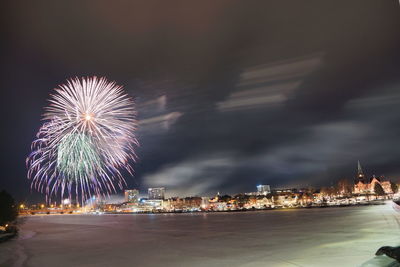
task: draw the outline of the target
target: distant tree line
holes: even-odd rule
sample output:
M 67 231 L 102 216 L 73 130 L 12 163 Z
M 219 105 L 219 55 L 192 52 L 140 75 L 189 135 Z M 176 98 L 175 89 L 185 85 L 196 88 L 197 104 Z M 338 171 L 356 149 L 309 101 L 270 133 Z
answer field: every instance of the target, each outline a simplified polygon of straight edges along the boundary
M 0 225 L 4 225 L 13 221 L 17 218 L 18 212 L 16 204 L 12 196 L 4 190 L 0 191 Z

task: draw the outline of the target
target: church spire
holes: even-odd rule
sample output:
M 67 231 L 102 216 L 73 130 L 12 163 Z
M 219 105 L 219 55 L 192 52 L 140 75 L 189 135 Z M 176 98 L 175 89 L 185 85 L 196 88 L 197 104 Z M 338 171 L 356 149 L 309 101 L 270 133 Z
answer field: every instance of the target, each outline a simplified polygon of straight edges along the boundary
M 359 178 L 360 176 L 364 176 L 364 175 L 359 159 L 358 162 L 358 174 Z
M 358 168 L 357 175 L 358 181 L 360 181 L 364 183 L 365 181 L 365 176 L 361 166 L 360 161 L 358 161 Z

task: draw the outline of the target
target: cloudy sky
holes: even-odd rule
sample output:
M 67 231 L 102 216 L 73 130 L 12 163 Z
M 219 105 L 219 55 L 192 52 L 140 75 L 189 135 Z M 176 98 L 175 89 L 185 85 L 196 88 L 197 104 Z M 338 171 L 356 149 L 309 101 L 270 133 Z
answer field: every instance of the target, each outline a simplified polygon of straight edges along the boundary
M 344 177 L 352 178 L 359 159 L 368 174 L 385 175 L 396 180 L 400 177 L 400 8 L 398 0 L 322 1 L 148 1 L 10 1 L 1 8 L 2 43 L 1 72 L 2 143 L 0 189 L 7 189 L 19 199 L 41 198 L 31 190 L 26 175 L 25 159 L 41 122 L 41 115 L 49 93 L 68 78 L 78 76 L 105 76 L 123 86 L 136 100 L 140 125 L 138 136 L 141 145 L 138 149 L 139 160 L 135 165 L 135 177 L 126 176 L 129 188 L 139 188 L 144 192 L 149 186 L 166 186 L 169 195 L 192 195 L 254 191 L 256 184 L 265 183 L 275 187 L 328 185 Z

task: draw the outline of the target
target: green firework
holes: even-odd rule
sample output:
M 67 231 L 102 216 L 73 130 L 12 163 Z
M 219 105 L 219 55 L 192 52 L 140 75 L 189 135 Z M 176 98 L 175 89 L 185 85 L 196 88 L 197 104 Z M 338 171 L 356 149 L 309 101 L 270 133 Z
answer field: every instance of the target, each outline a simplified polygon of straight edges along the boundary
M 83 177 L 91 176 L 95 174 L 96 170 L 102 166 L 102 162 L 98 152 L 90 136 L 84 133 L 70 133 L 63 137 L 58 146 L 57 157 L 57 170 L 67 179 L 78 180 Z

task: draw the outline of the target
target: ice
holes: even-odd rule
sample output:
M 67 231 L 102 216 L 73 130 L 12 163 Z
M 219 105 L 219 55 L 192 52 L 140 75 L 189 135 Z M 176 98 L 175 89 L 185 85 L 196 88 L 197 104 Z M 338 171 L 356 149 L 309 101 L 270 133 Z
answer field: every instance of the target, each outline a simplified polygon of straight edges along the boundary
M 354 207 L 307 209 L 221 213 L 109 215 L 49 215 L 28 217 L 21 227 L 20 238 L 0 244 L 0 266 L 154 266 L 325 266 L 358 266 L 374 257 L 374 253 L 382 246 L 398 246 L 400 242 L 399 220 L 400 214 L 396 213 L 388 202 L 388 205 Z

